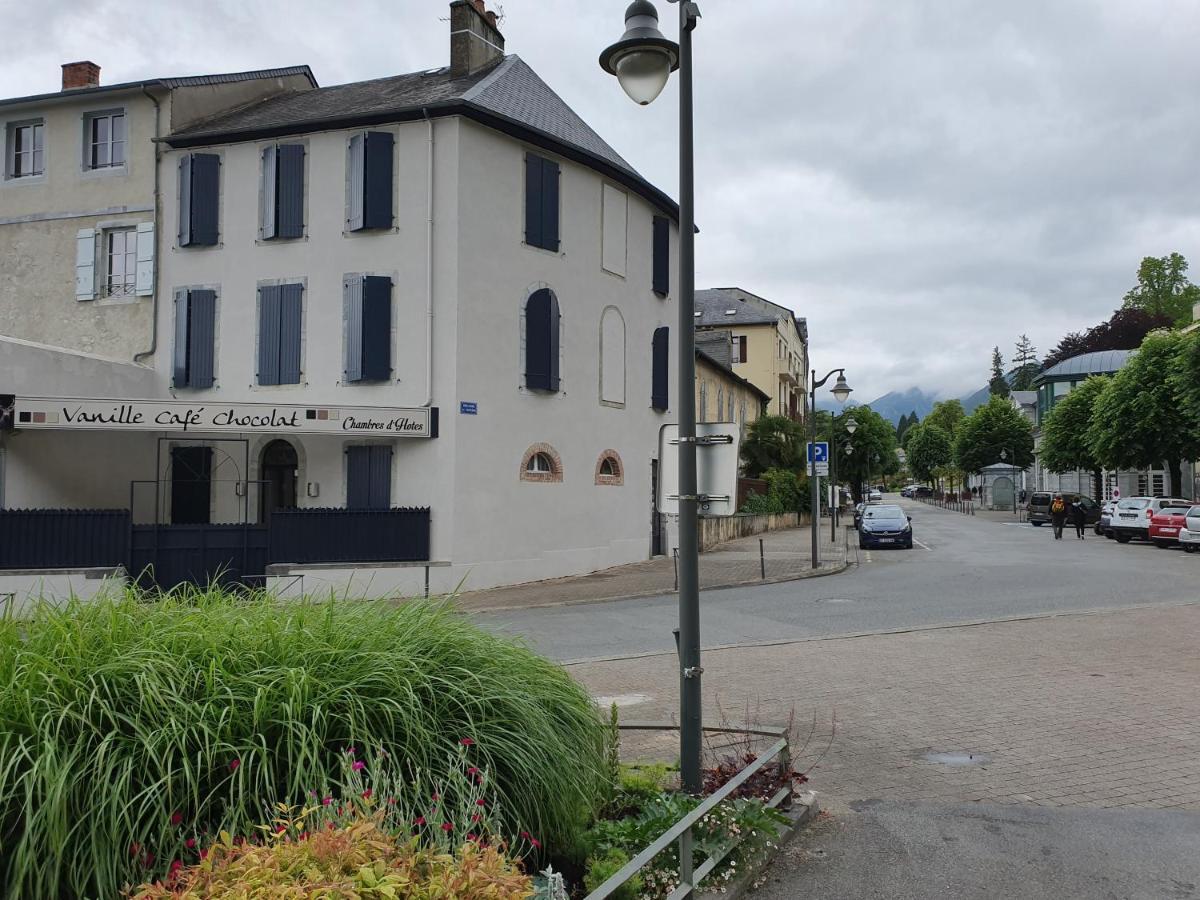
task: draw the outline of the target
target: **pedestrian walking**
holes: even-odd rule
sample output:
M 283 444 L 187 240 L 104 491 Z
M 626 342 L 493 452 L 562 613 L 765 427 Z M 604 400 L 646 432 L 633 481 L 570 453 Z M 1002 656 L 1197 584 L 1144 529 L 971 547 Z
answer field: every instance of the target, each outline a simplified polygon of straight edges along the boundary
M 1073 500 L 1070 511 L 1070 519 L 1075 528 L 1079 540 L 1085 540 L 1085 533 L 1086 511 L 1080 496 L 1076 495 Z
M 1066 503 L 1061 493 L 1056 493 L 1053 498 L 1050 508 L 1050 512 L 1055 540 L 1061 540 L 1064 527 L 1068 512 Z

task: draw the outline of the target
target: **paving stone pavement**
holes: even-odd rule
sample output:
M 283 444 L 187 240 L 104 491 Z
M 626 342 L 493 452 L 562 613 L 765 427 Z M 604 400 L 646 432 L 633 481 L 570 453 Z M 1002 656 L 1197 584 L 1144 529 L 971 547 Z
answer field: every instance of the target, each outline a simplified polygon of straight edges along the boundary
M 463 593 L 456 597 L 456 605 L 469 612 L 555 605 L 670 593 L 676 590 L 674 559 L 661 557 L 643 562 L 607 569 L 592 574 Z M 722 544 L 700 555 L 699 574 L 702 590 L 763 581 L 759 545 L 762 539 L 767 582 L 811 577 L 811 533 L 806 526 L 737 539 Z M 820 567 L 815 573 L 824 575 L 844 569 L 847 557 L 846 540 L 831 541 L 828 520 L 820 532 Z
M 844 800 L 869 799 L 1016 802 L 1056 807 L 1136 807 L 1200 809 L 1200 604 L 1079 614 L 852 638 L 838 638 L 706 652 L 703 660 L 707 723 L 745 721 L 746 712 L 760 724 L 780 724 L 794 710 L 802 748 L 796 753 L 798 768 L 808 769 L 813 788 Z M 677 674 L 673 656 L 659 656 L 575 664 L 569 670 L 598 696 L 624 696 L 622 717 L 639 720 L 674 719 L 677 709 Z M 952 754 L 939 761 L 926 757 L 930 753 Z M 658 745 L 669 749 L 673 736 Z

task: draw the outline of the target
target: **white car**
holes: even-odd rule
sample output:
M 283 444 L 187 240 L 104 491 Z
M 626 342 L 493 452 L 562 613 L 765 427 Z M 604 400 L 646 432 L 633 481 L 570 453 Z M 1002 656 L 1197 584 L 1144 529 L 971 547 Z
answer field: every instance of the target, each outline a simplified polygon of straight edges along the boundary
M 1188 508 L 1193 506 L 1192 501 L 1178 498 L 1146 497 L 1132 497 L 1122 499 L 1118 502 L 1112 516 L 1110 527 L 1113 537 L 1120 543 L 1127 543 L 1136 537 L 1148 541 L 1150 518 L 1152 514 L 1168 508 Z
M 881 502 L 883 498 L 882 493 L 876 490 L 871 490 L 868 496 L 868 502 Z
M 1192 506 L 1187 513 L 1185 527 L 1180 530 L 1178 538 L 1184 550 L 1189 553 L 1195 552 L 1200 546 L 1200 506 Z

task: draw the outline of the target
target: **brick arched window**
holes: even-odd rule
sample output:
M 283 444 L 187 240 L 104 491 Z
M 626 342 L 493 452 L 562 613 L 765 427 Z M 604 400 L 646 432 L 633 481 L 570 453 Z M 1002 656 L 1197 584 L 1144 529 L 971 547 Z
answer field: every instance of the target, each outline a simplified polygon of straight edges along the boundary
M 563 467 L 560 455 L 551 445 L 544 443 L 538 443 L 528 447 L 523 456 L 519 472 L 519 477 L 521 481 L 540 483 L 561 483 L 563 479 Z
M 609 448 L 602 452 L 597 460 L 594 479 L 596 485 L 624 485 L 624 465 L 617 451 Z

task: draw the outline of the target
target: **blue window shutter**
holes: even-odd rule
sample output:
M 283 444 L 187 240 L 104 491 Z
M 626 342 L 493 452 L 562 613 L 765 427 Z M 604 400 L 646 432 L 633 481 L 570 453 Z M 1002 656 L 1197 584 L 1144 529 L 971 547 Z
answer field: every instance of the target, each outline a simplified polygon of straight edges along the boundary
M 560 168 L 557 163 L 549 160 L 542 160 L 542 233 L 543 242 L 541 246 L 545 249 L 557 252 L 560 246 L 559 235 L 559 196 Z
M 267 240 L 275 238 L 277 234 L 277 207 L 278 155 L 276 146 L 272 145 L 262 149 L 262 173 L 261 206 L 260 215 L 263 239 Z
M 175 310 L 175 320 L 173 358 L 173 386 L 177 388 L 189 387 L 188 372 L 189 326 L 188 299 L 188 292 L 181 290 L 175 292 L 174 302 Z
M 653 220 L 653 250 L 652 254 L 653 264 L 652 289 L 654 293 L 664 297 L 669 293 L 670 277 L 670 264 L 669 221 L 665 217 L 655 216 Z
M 362 380 L 381 381 L 390 379 L 392 370 L 391 363 L 391 305 L 392 283 L 390 278 L 382 276 L 365 276 L 363 280 L 362 301 Z
M 277 147 L 276 214 L 276 236 L 280 238 L 301 238 L 304 233 L 304 170 L 305 148 L 302 144 L 284 144 Z
M 185 154 L 180 157 L 179 164 L 179 180 L 178 243 L 180 247 L 188 246 L 191 241 L 191 195 L 192 191 L 191 170 L 192 158 L 191 154 Z
M 364 509 L 370 507 L 370 446 L 352 446 L 346 448 L 347 472 L 347 484 L 346 503 L 348 509 Z
M 560 316 L 558 304 L 553 292 L 548 289 L 540 289 L 531 295 L 526 305 L 526 347 L 525 360 L 526 366 L 525 379 L 527 388 L 539 390 L 558 391 L 560 386 L 559 367 L 559 346 Z
M 303 285 L 298 283 L 281 285 L 280 320 L 279 384 L 300 384 L 301 376 L 302 310 Z
M 363 276 L 359 275 L 346 276 L 343 289 L 346 314 L 346 343 L 344 380 L 351 383 L 361 381 L 363 376 Z
M 347 230 L 356 231 L 364 228 L 364 162 L 365 140 L 364 135 L 354 135 L 350 140 L 348 155 L 349 187 L 349 207 L 347 211 Z
M 267 285 L 259 288 L 259 337 L 258 360 L 258 384 L 263 385 L 275 385 L 280 383 L 280 317 L 282 289 L 279 285 Z
M 190 235 L 186 246 L 214 246 L 218 243 L 219 229 L 218 217 L 219 209 L 219 174 L 220 158 L 215 154 L 194 153 L 191 158 Z
M 525 241 L 529 246 L 543 247 L 542 228 L 542 159 L 532 154 L 526 154 L 525 193 Z
M 394 138 L 391 132 L 368 132 L 365 136 L 364 173 L 363 229 L 391 229 L 393 222 L 393 154 Z
M 371 445 L 369 449 L 370 482 L 368 504 L 372 509 L 388 509 L 391 504 L 391 476 L 392 448 L 387 445 Z
M 652 408 L 664 412 L 668 407 L 669 329 L 666 325 L 654 330 L 652 345 Z
M 216 294 L 212 289 L 198 289 L 190 292 L 188 302 L 188 387 L 203 389 L 212 387 L 214 380 L 215 311 Z

